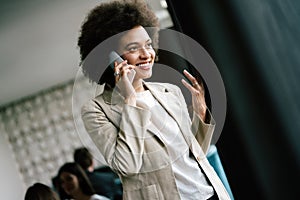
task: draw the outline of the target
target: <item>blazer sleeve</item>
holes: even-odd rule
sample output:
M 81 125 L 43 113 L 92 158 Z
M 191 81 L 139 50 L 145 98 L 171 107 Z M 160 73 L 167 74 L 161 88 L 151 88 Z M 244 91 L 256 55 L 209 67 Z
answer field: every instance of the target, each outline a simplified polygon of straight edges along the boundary
M 191 128 L 194 134 L 196 139 L 200 145 L 205 155 L 207 155 L 211 142 L 215 127 L 215 122 L 208 109 L 207 110 L 208 112 L 206 113 L 210 115 L 210 122 L 208 123 L 203 122 L 198 115 L 194 112 L 193 113 L 192 128 Z
M 82 107 L 82 119 L 84 123 L 84 126 L 99 150 L 103 155 L 106 161 L 111 168 L 124 176 L 129 176 L 138 173 L 142 165 L 142 157 L 144 150 L 144 136 L 146 132 L 150 119 L 150 111 L 131 106 L 125 104 L 122 113 L 121 112 L 120 128 L 116 127 L 107 117 L 106 114 L 101 107 L 99 103 L 94 100 L 91 100 Z
M 209 115 L 208 119 L 210 119 L 209 123 L 206 123 L 193 111 L 192 115 L 191 130 L 202 149 L 205 154 L 205 156 L 208 152 L 211 142 L 215 126 L 215 121 L 212 116 L 209 110 L 207 109 L 208 112 L 206 113 Z M 180 89 L 178 87 L 178 95 L 181 102 L 184 102 L 180 104 L 182 105 L 186 105 L 186 103 L 183 95 Z M 188 112 L 188 110 L 186 107 L 185 112 Z

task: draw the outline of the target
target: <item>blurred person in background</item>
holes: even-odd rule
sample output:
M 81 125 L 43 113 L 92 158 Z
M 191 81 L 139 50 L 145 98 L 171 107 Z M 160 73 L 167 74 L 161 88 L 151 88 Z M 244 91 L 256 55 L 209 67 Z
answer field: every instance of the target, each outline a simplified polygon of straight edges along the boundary
M 86 174 L 90 181 L 96 193 L 107 197 L 114 200 L 123 198 L 121 196 L 122 190 L 121 186 L 116 184 L 116 179 L 119 179 L 116 174 L 112 171 L 111 171 L 109 167 L 103 167 L 101 168 L 101 172 L 95 170 L 95 164 L 94 159 L 92 155 L 89 150 L 85 147 L 83 147 L 75 149 L 74 154 L 74 161 L 77 163 L 85 170 Z
M 38 182 L 34 184 L 27 189 L 24 200 L 60 200 L 60 199 L 57 193 L 54 191 L 48 186 L 44 184 Z
M 59 169 L 58 174 L 59 180 L 62 188 L 65 192 L 71 199 L 78 200 L 109 200 L 109 198 L 96 194 L 89 180 L 84 171 L 80 166 L 80 165 L 74 162 L 68 162 L 70 163 L 66 163 Z

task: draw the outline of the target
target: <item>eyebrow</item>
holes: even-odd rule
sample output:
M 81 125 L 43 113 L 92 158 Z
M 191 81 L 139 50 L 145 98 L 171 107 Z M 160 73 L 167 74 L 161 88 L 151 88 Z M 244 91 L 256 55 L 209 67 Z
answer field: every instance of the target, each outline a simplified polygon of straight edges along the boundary
M 125 49 L 132 45 L 139 45 L 139 43 L 137 42 L 132 42 L 128 44 L 124 47 Z M 152 42 L 151 38 L 149 38 L 148 41 L 147 39 L 145 43 Z

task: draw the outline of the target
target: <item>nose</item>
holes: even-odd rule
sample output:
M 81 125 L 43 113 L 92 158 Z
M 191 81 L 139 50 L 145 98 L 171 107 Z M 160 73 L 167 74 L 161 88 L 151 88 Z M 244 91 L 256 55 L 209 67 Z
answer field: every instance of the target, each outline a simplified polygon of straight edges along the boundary
M 62 184 L 61 182 L 61 186 L 64 191 L 66 187 L 66 184 L 63 182 Z
M 142 48 L 140 48 L 140 57 L 143 58 L 149 58 L 151 55 L 149 51 L 149 50 L 144 47 Z

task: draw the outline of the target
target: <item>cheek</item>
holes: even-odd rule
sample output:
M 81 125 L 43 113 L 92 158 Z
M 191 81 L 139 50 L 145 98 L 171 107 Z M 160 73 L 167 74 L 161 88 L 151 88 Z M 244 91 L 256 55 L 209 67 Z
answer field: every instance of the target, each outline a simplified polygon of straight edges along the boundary
M 135 54 L 126 54 L 128 55 L 123 55 L 123 59 L 126 60 L 127 60 L 128 64 L 134 64 L 138 57 L 138 56 L 133 55 Z
M 67 182 L 65 182 L 61 184 L 62 188 L 66 189 L 72 185 L 73 183 L 69 181 Z
M 150 54 L 151 54 L 154 59 L 156 55 L 156 53 L 154 49 L 153 48 L 150 52 Z
M 73 187 L 77 185 L 77 181 L 74 177 L 73 179 L 67 180 L 62 183 L 62 187 L 66 188 L 71 187 Z

